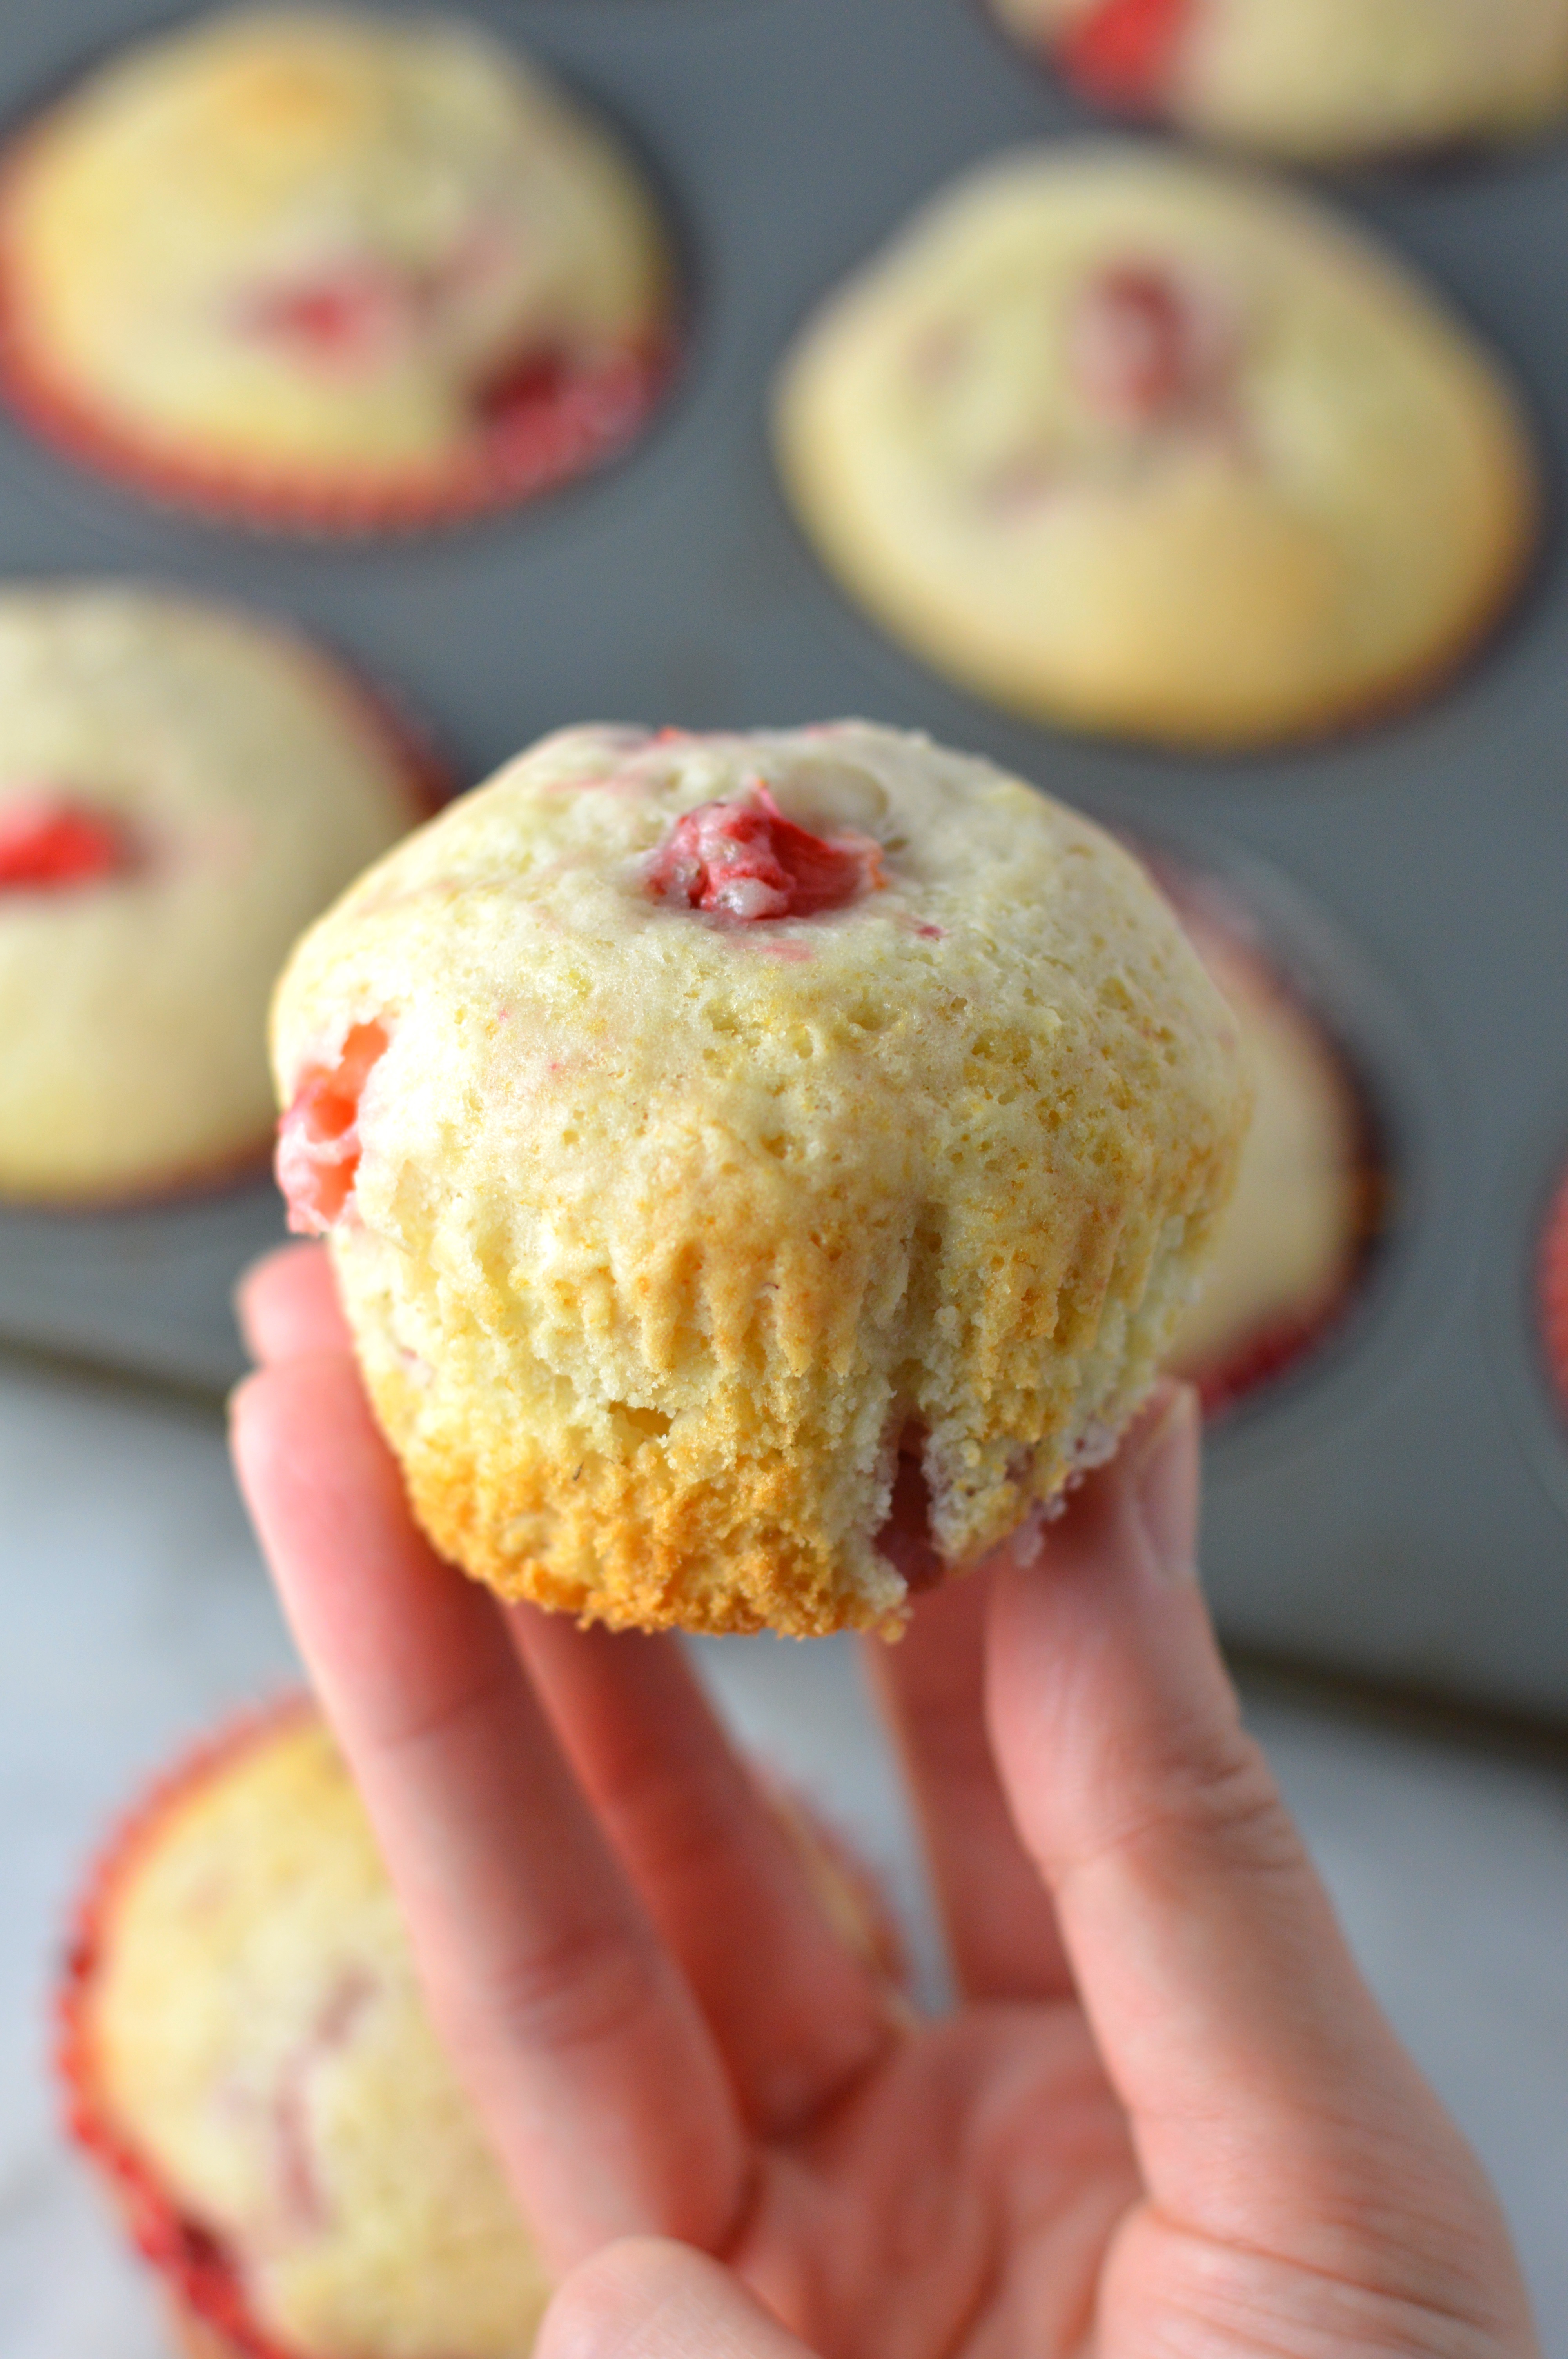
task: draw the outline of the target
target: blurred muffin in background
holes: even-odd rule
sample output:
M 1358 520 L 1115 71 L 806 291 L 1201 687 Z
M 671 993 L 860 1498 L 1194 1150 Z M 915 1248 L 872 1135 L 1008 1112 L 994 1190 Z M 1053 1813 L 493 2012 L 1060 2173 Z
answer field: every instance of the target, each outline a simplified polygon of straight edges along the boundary
M 1025 42 L 1044 51 L 1080 96 L 1126 115 L 1159 119 L 1200 137 L 1307 161 L 1337 161 L 1524 136 L 1568 111 L 1568 0 L 989 0 L 1000 19 Z
M 296 934 L 360 870 L 430 808 L 429 766 L 362 687 L 299 637 L 256 618 L 136 588 L 74 586 L 0 592 L 0 1198 L 63 1204 L 109 1201 L 202 1181 L 265 1154 L 273 1120 L 264 1035 L 270 986 Z
M 1541 1237 L 1538 1274 L 1541 1335 L 1547 1370 L 1561 1410 L 1568 1415 L 1568 1175 L 1565 1171 L 1552 1199 Z
M 1410 700 L 1454 667 L 1517 587 L 1535 539 L 1539 496 L 1535 459 L 1516 397 L 1486 351 L 1398 264 L 1322 207 L 1257 179 L 1142 149 L 1098 146 L 1005 155 L 941 193 L 812 320 L 786 362 L 777 402 L 776 441 L 784 480 L 804 526 L 832 570 L 888 628 L 942 672 L 1026 716 L 1188 747 L 1251 747 L 1323 732 Z
M 157 1794 L 114 1853 L 83 1913 L 66 2002 L 64 2055 L 74 2126 L 102 2168 L 136 2243 L 161 2272 L 182 2338 L 222 2359 L 525 2359 L 549 2290 L 543 2267 L 426 2017 L 396 1906 L 348 1773 L 315 1712 L 304 1703 L 222 1740 Z
M 16 139 L 0 186 L 0 379 L 33 425 L 77 456 L 160 494 L 264 526 L 349 530 L 436 522 L 547 489 L 620 450 L 636 431 L 669 372 L 673 286 L 669 250 L 650 193 L 614 140 L 535 70 L 460 19 L 371 17 L 332 8 L 262 8 L 200 19 L 116 56 Z
M 1384 1221 L 1388 1183 L 1372 1111 L 1346 1055 L 1291 978 L 1271 960 L 1245 913 L 1200 881 L 1159 871 L 1193 943 L 1238 1021 L 1242 1053 L 1255 1090 L 1252 1125 L 1243 1146 L 1238 1181 L 1204 1288 L 1178 1327 L 1170 1362 L 1174 1371 L 1196 1384 L 1211 1414 L 1298 1364 L 1334 1332 L 1355 1303 Z
M 312 1707 L 302 1701 L 231 1731 L 174 1773 L 135 1815 L 96 1875 L 81 1911 L 62 2001 L 60 2060 L 73 2130 L 103 2174 L 130 2233 L 161 2276 L 181 2345 L 202 2359 L 526 2359 L 549 2288 L 536 2249 L 427 2017 L 396 1904 L 343 1762 Z M 796 1805 L 784 1818 L 836 1928 L 879 1972 L 887 1970 L 891 1935 L 872 1886 Z

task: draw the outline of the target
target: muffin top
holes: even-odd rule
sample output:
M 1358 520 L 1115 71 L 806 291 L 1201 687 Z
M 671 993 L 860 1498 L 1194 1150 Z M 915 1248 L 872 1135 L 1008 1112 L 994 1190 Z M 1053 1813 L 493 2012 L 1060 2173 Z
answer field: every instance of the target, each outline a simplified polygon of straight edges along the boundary
M 1455 654 L 1516 578 L 1533 533 L 1534 466 L 1513 397 L 1483 352 L 1401 269 L 1310 201 L 1215 168 L 1121 146 L 1015 154 L 989 163 L 939 196 L 814 319 L 785 367 L 776 415 L 781 464 L 808 528 L 846 582 L 937 667 L 1021 711 L 1174 742 L 1242 744 L 1317 729 L 1398 694 Z
M 270 984 L 296 932 L 354 872 L 408 827 L 426 800 L 416 758 L 358 686 L 290 632 L 234 612 L 137 588 L 83 586 L 0 592 L 0 1194 L 38 1198 L 101 1197 L 168 1184 L 260 1151 L 271 1125 L 264 1025 Z
M 831 1627 L 898 1611 L 905 1584 L 877 1549 L 903 1426 L 919 1428 L 935 1547 L 956 1567 L 1003 1536 L 1114 1430 L 1145 1388 L 1228 1184 L 1245 1107 L 1231 1022 L 1165 903 L 1132 860 L 1095 826 L 984 762 L 864 722 L 740 736 L 579 728 L 544 742 L 379 864 L 303 940 L 279 988 L 273 1037 L 284 1120 L 278 1168 L 298 1226 L 330 1230 L 374 1399 L 413 1473 L 414 1500 L 448 1554 L 569 1611 L 705 1627 Z
M 1207 136 L 1288 155 L 1325 159 L 1526 133 L 1568 105 L 1568 0 L 991 0 L 998 14 L 1022 36 L 1051 44 L 1065 76 L 1087 95 L 1126 112 L 1162 115 Z
M 474 27 L 440 16 L 392 18 L 300 6 L 227 13 L 157 36 L 112 60 L 26 134 L 13 160 L 0 215 L 0 252 L 10 331 L 35 373 L 108 422 L 169 453 L 352 485 L 440 468 L 481 434 L 522 373 L 586 371 L 658 335 L 668 295 L 665 244 L 643 185 L 611 139 L 536 71 Z
M 303 2359 L 525 2359 L 548 2292 L 541 2263 L 427 2021 L 397 1909 L 361 1806 L 333 1745 L 314 1715 L 304 1710 L 235 1747 L 154 1812 L 110 1884 L 85 1998 L 88 2071 L 115 2135 L 155 2175 L 171 2203 L 217 2244 L 257 2328 Z

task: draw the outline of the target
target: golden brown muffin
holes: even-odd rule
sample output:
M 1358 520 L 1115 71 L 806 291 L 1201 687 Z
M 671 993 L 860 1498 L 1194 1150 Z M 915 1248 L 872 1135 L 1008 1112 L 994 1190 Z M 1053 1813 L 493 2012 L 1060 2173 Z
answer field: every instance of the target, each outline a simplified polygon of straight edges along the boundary
M 939 1571 L 968 1565 L 1108 1449 L 1151 1384 L 1227 1195 L 1247 1105 L 1232 1023 L 1165 903 L 1133 860 L 1097 828 L 988 764 L 866 723 L 741 736 L 583 728 L 544 741 L 370 872 L 303 940 L 278 990 L 274 1057 L 284 1116 L 278 1171 L 297 1227 L 326 1233 L 373 1399 L 435 1546 L 503 1593 L 614 1625 L 814 1633 L 900 1622 L 907 1582 L 880 1549 L 901 1443 L 919 1456 Z
M 0 1197 L 62 1204 L 115 1199 L 209 1179 L 265 1155 L 273 1112 L 264 1039 L 268 994 L 294 936 L 358 870 L 430 809 L 428 767 L 357 683 L 300 638 L 264 621 L 185 599 L 107 585 L 0 592 Z
M 940 671 L 1027 716 L 1176 745 L 1239 748 L 1318 733 L 1414 696 L 1470 647 L 1517 585 L 1535 538 L 1536 467 L 1516 399 L 1490 357 L 1402 268 L 1322 207 L 1261 181 L 1149 150 L 1098 145 L 1011 154 L 942 193 L 810 322 L 784 366 L 775 416 L 780 467 L 800 518 L 829 567 L 876 617 Z
M 614 141 L 535 70 L 460 19 L 377 17 L 331 6 L 227 11 L 159 35 L 113 59 L 17 143 L 0 201 L 0 287 L 9 386 L 41 428 L 113 470 L 264 523 L 356 527 L 432 519 L 542 488 L 625 443 L 667 366 L 671 266 L 650 196 Z

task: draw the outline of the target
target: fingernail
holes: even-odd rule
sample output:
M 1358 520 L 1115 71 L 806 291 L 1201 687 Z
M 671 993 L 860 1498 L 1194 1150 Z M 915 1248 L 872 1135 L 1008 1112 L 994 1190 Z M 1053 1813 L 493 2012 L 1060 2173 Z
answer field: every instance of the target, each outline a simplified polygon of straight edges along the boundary
M 1199 1490 L 1198 1412 L 1196 1395 L 1189 1386 L 1175 1386 L 1147 1432 L 1139 1438 L 1138 1451 L 1130 1474 L 1134 1504 L 1160 1577 L 1170 1582 L 1195 1580 Z

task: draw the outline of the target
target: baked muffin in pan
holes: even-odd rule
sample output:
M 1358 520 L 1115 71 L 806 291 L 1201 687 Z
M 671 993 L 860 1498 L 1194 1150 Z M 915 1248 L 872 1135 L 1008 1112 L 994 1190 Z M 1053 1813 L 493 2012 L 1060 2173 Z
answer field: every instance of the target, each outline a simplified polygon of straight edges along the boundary
M 358 680 L 294 632 L 234 610 L 134 586 L 12 587 L 0 592 L 0 1199 L 59 1205 L 103 1203 L 209 1181 L 265 1158 L 272 1120 L 264 1031 L 269 991 L 295 934 L 357 871 L 430 810 L 439 787 L 427 753 Z
M 1302 1371 L 1357 1309 L 1391 1214 L 1392 1182 L 1383 1129 L 1371 1092 L 1350 1053 L 1285 959 L 1271 951 L 1266 928 L 1222 885 L 1162 864 L 1159 873 L 1205 965 L 1238 1020 L 1244 1062 L 1253 1089 L 1253 1112 L 1232 1196 L 1203 1288 L 1177 1327 L 1169 1364 L 1197 1386 L 1211 1415 L 1249 1400 L 1279 1377 Z
M 1122 114 L 1162 120 L 1190 135 L 1303 160 L 1334 162 L 1517 138 L 1568 113 L 1568 0 L 989 0 L 999 18 L 1025 43 L 1044 52 L 1079 94 Z
M 549 489 L 627 445 L 662 387 L 672 364 L 674 286 L 670 248 L 650 190 L 617 140 L 538 70 L 457 16 L 378 16 L 333 7 L 258 7 L 204 17 L 116 54 L 16 136 L 0 176 L 0 383 L 38 430 L 85 461 L 160 495 L 260 526 L 351 531 L 435 523 Z
M 1538 1297 L 1541 1344 L 1547 1373 L 1560 1410 L 1568 1418 L 1568 1176 L 1566 1172 L 1553 1192 L 1542 1233 L 1539 1252 Z
M 1535 542 L 1540 498 L 1532 441 L 1505 374 L 1446 308 L 1373 242 L 1310 199 L 1263 180 L 1150 149 L 1102 143 L 1003 155 L 940 193 L 812 318 L 786 360 L 778 389 L 774 434 L 784 480 L 800 522 L 832 571 L 889 631 L 944 674 L 1027 717 L 1187 748 L 1253 748 L 1321 734 L 1413 700 L 1443 679 L 1497 617 L 1520 580 Z

